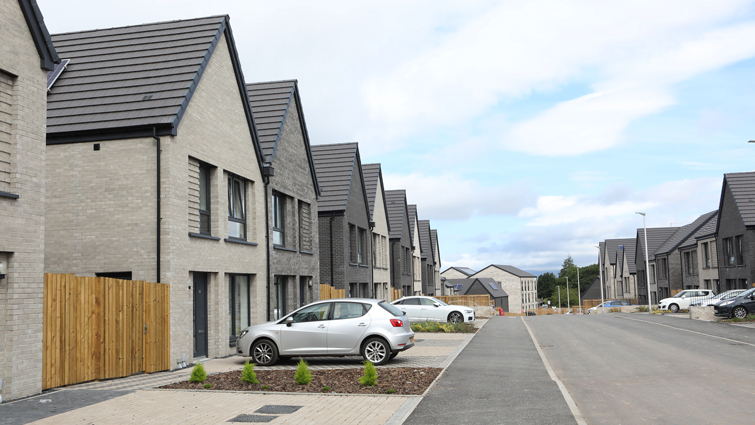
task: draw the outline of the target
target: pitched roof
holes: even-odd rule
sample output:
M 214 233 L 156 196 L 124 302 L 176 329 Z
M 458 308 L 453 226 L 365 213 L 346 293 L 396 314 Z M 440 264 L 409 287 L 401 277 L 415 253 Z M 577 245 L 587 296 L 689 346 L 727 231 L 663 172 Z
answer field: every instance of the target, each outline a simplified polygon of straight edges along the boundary
M 265 82 L 246 84 L 246 88 L 250 103 L 259 142 L 265 161 L 274 163 L 276 152 L 285 123 L 293 103 L 297 105 L 296 112 L 298 116 L 317 197 L 320 193 L 315 167 L 313 161 L 309 138 L 298 88 L 298 80 L 285 80 L 283 81 Z
M 236 81 L 257 157 L 258 163 L 262 168 L 262 153 L 259 146 L 243 75 L 227 15 L 52 35 L 52 39 L 61 57 L 71 60 L 48 93 L 47 144 L 110 140 L 152 136 L 154 131 L 160 136 L 177 134 L 180 122 L 218 44 L 225 35 Z
M 330 212 L 345 211 L 347 207 L 349 194 L 353 178 L 364 181 L 357 143 L 342 143 L 339 144 L 315 145 L 311 146 L 313 157 L 321 192 L 321 196 L 318 202 L 318 212 Z M 365 207 L 368 212 L 370 211 L 365 186 L 361 184 L 364 195 Z
M 476 273 L 478 273 L 474 270 L 466 267 L 450 267 L 442 272 L 444 274 L 446 270 L 452 269 L 456 270 L 468 276 L 470 276 Z
M 377 194 L 378 182 L 382 188 L 383 186 L 383 191 L 381 193 L 383 200 L 383 205 L 385 209 L 385 213 L 386 221 L 388 218 L 388 213 L 382 176 L 381 164 L 377 163 L 372 164 L 363 164 L 362 167 L 364 175 L 365 187 L 367 193 L 371 220 L 374 220 L 374 207 Z M 388 223 L 388 230 L 390 233 L 390 223 Z
M 422 247 L 421 252 L 421 258 L 432 262 L 434 258 L 433 251 L 431 243 L 430 228 L 430 224 L 429 220 L 418 220 L 419 233 Z
M 653 261 L 655 258 L 654 251 L 679 229 L 679 227 L 665 227 L 663 228 L 647 228 L 648 254 L 648 261 Z M 635 265 L 638 261 L 644 263 L 645 259 L 645 237 L 644 228 L 639 228 L 637 231 L 636 243 L 639 249 L 635 253 Z
M 423 252 L 423 247 L 422 238 L 418 241 L 414 241 L 415 225 L 418 221 L 417 204 L 412 204 L 407 206 L 409 215 L 409 232 L 411 237 L 412 245 L 416 248 L 420 249 L 420 252 Z
M 654 255 L 665 254 L 672 252 L 676 249 L 698 230 L 710 220 L 713 216 L 717 215 L 717 211 L 713 211 L 699 216 L 696 220 L 691 223 L 681 227 L 654 251 Z
M 440 249 L 438 243 L 438 234 L 436 229 L 431 229 L 431 241 L 438 253 L 438 258 L 434 258 L 434 259 L 437 263 L 439 269 L 441 266 L 440 253 Z
M 696 239 L 702 239 L 717 235 L 716 232 L 718 221 L 719 216 L 717 211 L 714 217 L 712 217 L 710 221 L 700 228 L 693 236 Z
M 728 184 L 732 195 L 737 206 L 745 226 L 755 226 L 755 172 L 746 172 L 742 173 L 728 173 L 724 175 L 723 186 L 719 207 L 719 211 L 723 205 L 724 190 Z
M 498 265 L 492 264 L 491 266 L 498 268 L 519 277 L 537 277 L 534 275 L 529 273 L 510 265 Z
M 36 0 L 18 0 L 18 2 L 39 55 L 41 68 L 50 71 L 54 70 L 54 64 L 60 62 L 59 56 L 54 46 L 44 21 L 43 17 Z
M 446 286 L 453 285 L 463 285 L 458 295 L 466 295 L 470 288 L 478 281 L 486 291 L 494 298 L 508 297 L 508 294 L 504 291 L 496 280 L 491 278 L 469 278 L 467 279 L 448 279 L 444 282 Z
M 600 277 L 595 277 L 591 284 L 585 289 L 581 295 L 582 300 L 589 299 L 601 299 L 600 284 Z
M 389 190 L 385 192 L 387 204 L 389 224 L 391 229 L 389 234 L 391 239 L 398 239 L 402 238 L 404 226 L 407 226 L 409 216 L 406 201 L 406 190 Z
M 607 252 L 608 260 L 608 264 L 616 264 L 616 252 L 621 244 L 622 245 L 626 246 L 627 244 L 634 243 L 634 238 L 624 238 L 622 239 L 609 239 L 605 240 L 605 244 Z
M 624 245 L 624 254 L 626 257 L 628 266 L 628 270 L 630 274 L 636 274 L 635 252 L 636 246 L 636 240 L 632 238 L 632 242 L 630 244 Z

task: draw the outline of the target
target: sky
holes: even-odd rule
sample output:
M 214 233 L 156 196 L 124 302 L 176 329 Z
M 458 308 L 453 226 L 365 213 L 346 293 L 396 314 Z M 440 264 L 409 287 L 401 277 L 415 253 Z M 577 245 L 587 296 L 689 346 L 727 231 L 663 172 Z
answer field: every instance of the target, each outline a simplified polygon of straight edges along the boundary
M 49 30 L 52 34 L 228 14 L 247 83 L 297 78 L 311 143 L 358 142 L 363 163 L 381 162 L 386 189 L 406 189 L 409 202 L 418 205 L 419 218 L 429 220 L 439 235 L 442 267 L 461 266 L 479 270 L 490 264 L 510 264 L 535 274 L 558 270 L 569 254 L 580 267 L 597 262 L 597 244 L 604 239 L 634 237 L 644 220 L 634 212 L 646 212 L 648 227 L 681 226 L 718 207 L 724 173 L 753 171 L 755 128 L 751 125 L 755 102 L 755 3 L 737 0 L 684 0 L 615 2 L 558 0 L 497 1 L 384 1 L 66 0 L 37 0 Z

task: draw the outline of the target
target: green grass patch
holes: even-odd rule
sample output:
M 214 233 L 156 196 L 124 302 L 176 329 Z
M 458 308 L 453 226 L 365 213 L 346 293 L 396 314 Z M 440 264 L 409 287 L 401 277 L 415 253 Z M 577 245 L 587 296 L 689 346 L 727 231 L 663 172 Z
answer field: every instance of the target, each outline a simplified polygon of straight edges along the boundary
M 755 322 L 755 315 L 748 315 L 748 316 L 742 319 L 734 317 L 727 319 L 721 321 L 725 322 Z
M 410 324 L 412 331 L 417 332 L 427 332 L 450 333 L 474 333 L 475 331 L 474 325 L 469 323 L 465 323 L 453 324 L 446 322 L 425 321 L 423 322 L 417 322 Z

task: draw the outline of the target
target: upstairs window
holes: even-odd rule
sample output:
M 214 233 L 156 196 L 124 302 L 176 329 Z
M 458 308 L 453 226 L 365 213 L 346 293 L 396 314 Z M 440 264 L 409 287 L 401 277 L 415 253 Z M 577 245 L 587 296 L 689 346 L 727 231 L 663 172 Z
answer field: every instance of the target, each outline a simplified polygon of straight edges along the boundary
M 359 228 L 357 230 L 357 262 L 360 264 L 366 264 L 365 247 L 366 238 L 365 235 L 365 229 Z
M 726 266 L 732 266 L 735 264 L 735 260 L 734 247 L 733 238 L 726 238 L 722 240 L 724 251 L 724 258 Z
M 245 212 L 246 202 L 246 182 L 238 177 L 229 175 L 228 180 L 228 234 L 229 238 L 246 239 L 246 216 Z
M 282 194 L 274 193 L 272 197 L 273 209 L 273 245 L 285 246 L 285 199 Z
M 200 162 L 199 167 L 199 228 L 200 234 L 211 235 L 211 196 L 210 183 L 211 169 L 209 165 Z
M 744 236 L 740 235 L 735 237 L 735 241 L 734 242 L 735 248 L 736 264 L 741 266 L 745 264 L 744 259 L 744 252 L 743 237 Z
M 709 244 L 710 243 L 706 242 L 701 244 L 702 251 L 704 264 L 704 268 L 707 269 L 711 268 L 711 261 L 709 248 Z

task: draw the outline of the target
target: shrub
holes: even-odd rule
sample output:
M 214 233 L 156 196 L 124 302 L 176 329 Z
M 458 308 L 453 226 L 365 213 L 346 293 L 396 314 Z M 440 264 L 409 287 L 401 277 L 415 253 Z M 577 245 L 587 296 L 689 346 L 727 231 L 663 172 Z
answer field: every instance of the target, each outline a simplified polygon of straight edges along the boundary
M 392 394 L 396 393 L 396 391 L 392 389 L 388 389 L 387 392 L 388 394 Z
M 365 361 L 364 364 L 365 368 L 364 369 L 364 375 L 361 377 L 359 379 L 360 384 L 364 386 L 375 386 L 377 382 L 377 372 L 375 367 L 373 363 L 369 361 Z
M 327 392 L 331 390 L 331 387 L 326 386 L 325 385 L 322 389 L 323 392 Z
M 205 370 L 202 364 L 198 362 L 194 367 L 189 381 L 193 383 L 203 383 L 207 379 L 207 375 Z
M 294 379 L 298 385 L 306 385 L 310 383 L 312 379 L 311 373 L 308 368 L 308 364 L 304 360 L 300 358 Z
M 270 386 L 266 385 L 265 385 L 260 388 L 264 390 L 269 390 L 270 388 Z
M 613 313 L 620 313 L 621 311 L 621 309 L 619 308 L 611 308 L 610 312 Z
M 410 325 L 413 332 L 433 332 L 456 333 L 474 333 L 474 325 L 467 323 L 452 324 L 447 322 L 426 321 L 424 322 L 417 322 Z
M 637 309 L 638 312 L 647 312 L 649 311 L 649 307 L 647 306 L 639 306 Z
M 209 389 L 213 386 L 212 385 L 208 383 L 209 384 L 205 384 L 204 387 L 205 389 Z
M 248 358 L 245 363 L 241 378 L 242 381 L 252 384 L 258 384 L 261 382 L 257 378 L 254 369 L 254 364 L 249 362 Z

